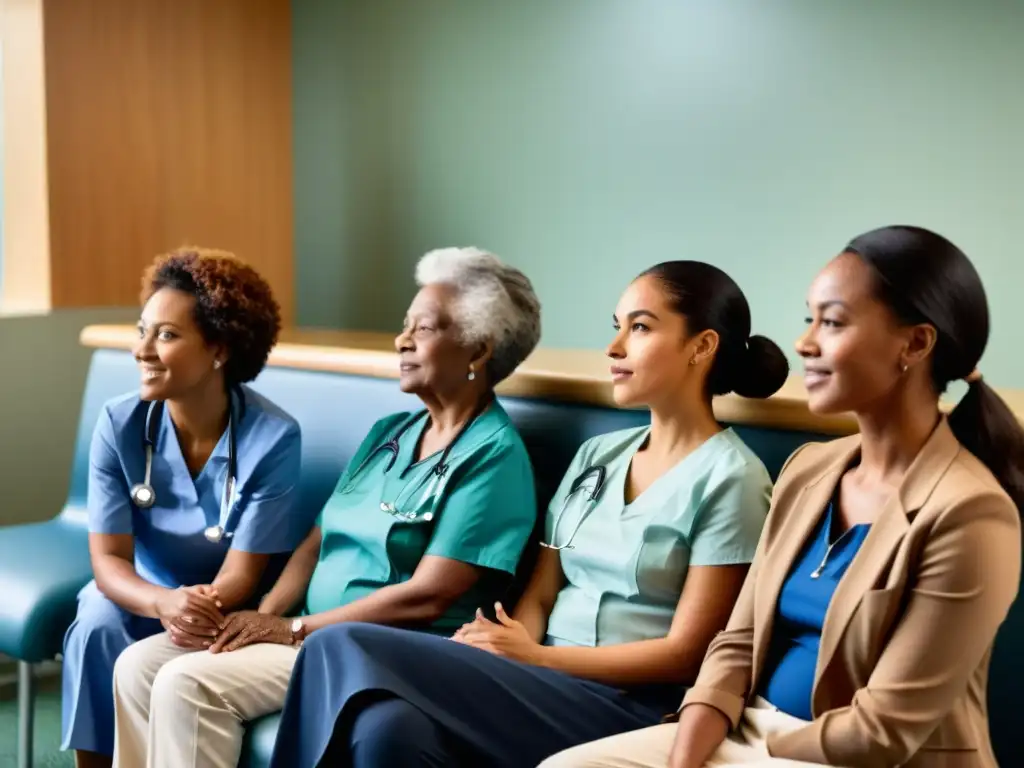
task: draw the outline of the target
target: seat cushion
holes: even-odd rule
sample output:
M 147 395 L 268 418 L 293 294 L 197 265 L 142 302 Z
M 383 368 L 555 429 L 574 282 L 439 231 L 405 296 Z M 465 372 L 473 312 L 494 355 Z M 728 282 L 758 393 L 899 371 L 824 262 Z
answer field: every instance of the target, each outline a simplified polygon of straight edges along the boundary
M 275 742 L 280 720 L 280 713 L 274 713 L 259 719 L 248 725 L 242 752 L 239 762 L 239 768 L 265 768 L 269 765 Z
M 88 534 L 83 526 L 59 517 L 46 522 L 0 528 L 0 623 L 0 652 L 22 661 L 37 662 L 53 658 L 61 649 L 64 634 L 75 614 L 77 593 L 92 577 L 88 548 Z

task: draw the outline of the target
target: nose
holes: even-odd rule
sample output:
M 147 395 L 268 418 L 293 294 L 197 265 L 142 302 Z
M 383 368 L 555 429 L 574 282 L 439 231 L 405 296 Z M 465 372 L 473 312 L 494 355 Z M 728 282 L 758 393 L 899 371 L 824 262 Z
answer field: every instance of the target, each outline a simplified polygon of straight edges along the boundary
M 815 336 L 815 330 L 813 324 L 810 324 L 802 335 L 795 341 L 795 350 L 800 357 L 805 358 L 818 356 L 819 351 Z
M 149 332 L 144 332 L 137 340 L 133 348 L 133 355 L 137 362 L 148 360 L 152 360 L 156 358 L 152 336 Z
M 403 329 L 396 337 L 394 343 L 396 352 L 401 353 L 407 351 L 411 351 L 413 347 L 411 335 L 407 329 Z
M 623 341 L 623 330 L 618 330 L 606 349 L 606 355 L 612 359 L 621 360 L 626 356 Z

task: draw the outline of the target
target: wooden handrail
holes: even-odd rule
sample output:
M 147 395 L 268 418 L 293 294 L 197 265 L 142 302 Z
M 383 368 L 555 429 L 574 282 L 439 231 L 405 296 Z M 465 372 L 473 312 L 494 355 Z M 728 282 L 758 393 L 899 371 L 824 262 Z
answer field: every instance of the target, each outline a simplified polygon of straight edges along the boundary
M 283 332 L 268 361 L 268 366 L 349 374 L 397 380 L 399 374 L 393 336 L 388 334 L 314 329 L 290 329 Z M 608 371 L 609 359 L 600 351 L 539 348 L 496 390 L 503 395 L 615 407 Z M 765 400 L 755 400 L 729 395 L 716 398 L 713 404 L 717 418 L 727 423 L 838 435 L 854 432 L 855 424 L 850 416 L 821 416 L 810 413 L 800 378 L 793 375 L 777 394 Z M 130 349 L 138 338 L 136 328 L 124 325 L 92 325 L 82 329 L 80 342 L 90 348 Z

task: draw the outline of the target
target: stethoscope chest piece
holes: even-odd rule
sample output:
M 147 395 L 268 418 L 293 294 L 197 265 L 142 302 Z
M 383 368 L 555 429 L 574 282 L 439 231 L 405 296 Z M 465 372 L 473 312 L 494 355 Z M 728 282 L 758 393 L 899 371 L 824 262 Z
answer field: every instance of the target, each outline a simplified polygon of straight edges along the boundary
M 130 495 L 132 501 L 138 508 L 145 509 L 152 507 L 156 499 L 155 490 L 147 483 L 138 483 L 131 488 Z

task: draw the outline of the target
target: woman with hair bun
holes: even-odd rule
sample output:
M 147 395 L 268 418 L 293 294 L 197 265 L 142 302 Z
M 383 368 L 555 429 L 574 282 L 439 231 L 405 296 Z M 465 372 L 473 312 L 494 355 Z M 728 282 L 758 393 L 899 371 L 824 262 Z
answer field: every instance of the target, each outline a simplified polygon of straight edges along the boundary
M 594 437 L 580 448 L 549 507 L 542 550 L 525 593 L 513 611 L 499 604 L 460 628 L 450 639 L 368 624 L 343 623 L 310 635 L 296 661 L 272 763 L 274 767 L 468 765 L 532 768 L 552 753 L 589 740 L 654 724 L 676 708 L 684 686 L 692 682 L 710 640 L 724 627 L 753 556 L 768 508 L 771 485 L 766 468 L 731 429 L 723 429 L 713 416 L 712 396 L 732 392 L 763 398 L 780 388 L 789 373 L 784 354 L 769 340 L 751 335 L 750 309 L 739 287 L 724 272 L 704 263 L 680 261 L 661 264 L 643 273 L 625 290 L 614 315 L 614 336 L 607 350 L 617 404 L 650 407 L 651 425 Z
M 296 508 L 300 458 L 300 429 L 292 417 L 245 385 L 261 372 L 280 331 L 279 309 L 268 284 L 250 267 L 228 253 L 189 246 L 158 257 L 143 277 L 142 308 L 134 354 L 140 370 L 140 389 L 105 403 L 92 439 L 88 488 L 89 542 L 94 579 L 78 594 L 78 612 L 65 637 L 63 673 L 63 747 L 74 749 L 79 767 L 110 766 L 114 743 L 113 668 L 118 655 L 137 641 L 166 630 L 169 644 L 179 654 L 210 647 L 227 612 L 255 600 L 274 554 L 291 552 L 307 532 L 313 517 Z
M 976 370 L 989 335 L 988 305 L 980 278 L 965 254 L 943 237 L 918 227 L 890 226 L 855 237 L 815 279 L 808 294 L 809 327 L 796 346 L 804 361 L 809 407 L 815 413 L 855 413 L 860 434 L 830 443 L 806 445 L 792 456 L 777 481 L 772 508 L 756 558 L 727 629 L 714 639 L 695 683 L 683 701 L 679 724 L 658 726 L 570 750 L 544 763 L 544 768 L 655 768 L 845 766 L 849 768 L 997 768 L 987 721 L 988 668 L 994 639 L 1018 591 L 1021 565 L 1020 507 L 1024 500 L 1024 434 L 1016 418 Z M 968 392 L 947 418 L 939 410 L 939 397 L 956 379 L 968 382 Z

